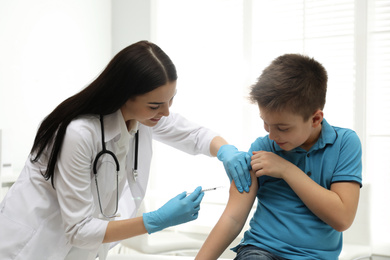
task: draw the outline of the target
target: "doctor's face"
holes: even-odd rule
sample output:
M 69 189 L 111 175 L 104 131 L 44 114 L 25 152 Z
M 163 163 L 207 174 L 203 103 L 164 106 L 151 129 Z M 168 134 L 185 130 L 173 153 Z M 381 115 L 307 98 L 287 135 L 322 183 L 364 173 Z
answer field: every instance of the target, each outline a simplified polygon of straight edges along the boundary
M 169 116 L 169 109 L 172 104 L 174 97 L 176 93 L 176 81 L 170 82 L 147 93 L 130 99 L 121 107 L 121 111 L 125 121 L 133 120 L 133 119 L 144 125 L 152 127 L 156 125 L 163 116 Z

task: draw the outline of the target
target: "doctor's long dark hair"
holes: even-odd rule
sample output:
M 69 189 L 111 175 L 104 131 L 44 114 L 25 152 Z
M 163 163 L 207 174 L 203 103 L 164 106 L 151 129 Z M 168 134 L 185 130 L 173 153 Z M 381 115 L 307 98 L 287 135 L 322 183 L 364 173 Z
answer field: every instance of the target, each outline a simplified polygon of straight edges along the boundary
M 83 90 L 67 99 L 57 106 L 42 122 L 37 132 L 31 151 L 31 160 L 33 163 L 38 161 L 40 157 L 48 147 L 52 147 L 48 152 L 48 161 L 46 171 L 41 173 L 46 180 L 50 180 L 54 189 L 53 177 L 58 156 L 61 150 L 62 145 L 67 127 L 72 120 L 81 115 L 90 114 L 105 115 L 113 113 L 122 107 L 128 99 L 144 94 L 177 79 L 176 68 L 168 56 L 155 44 L 145 41 L 140 41 L 127 47 L 114 56 L 107 66 L 98 77 Z

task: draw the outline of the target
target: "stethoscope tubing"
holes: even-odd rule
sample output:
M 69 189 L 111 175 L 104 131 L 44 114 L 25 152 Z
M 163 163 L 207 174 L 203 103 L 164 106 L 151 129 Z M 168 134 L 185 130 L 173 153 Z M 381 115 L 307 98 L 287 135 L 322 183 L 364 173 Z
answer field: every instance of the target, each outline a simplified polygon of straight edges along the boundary
M 102 150 L 97 154 L 93 163 L 93 171 L 96 185 L 98 201 L 101 214 L 100 215 L 107 218 L 111 218 L 119 216 L 119 214 L 117 214 L 119 201 L 119 177 L 120 165 L 118 159 L 112 151 L 106 149 L 105 141 L 104 128 L 104 124 L 103 115 L 100 115 L 101 132 L 102 144 Z M 103 210 L 101 202 L 100 194 L 98 185 L 97 174 L 97 165 L 99 158 L 104 154 L 109 154 L 114 159 L 116 166 L 116 205 L 114 213 L 106 215 Z M 137 168 L 138 170 L 138 157 L 139 135 L 139 130 L 135 134 L 135 149 L 134 158 L 133 179 L 135 183 L 138 175 Z
M 114 217 L 118 216 L 117 211 L 118 211 L 119 197 L 119 174 L 120 166 L 119 162 L 117 158 L 113 152 L 106 149 L 104 137 L 104 128 L 103 115 L 100 115 L 101 132 L 102 142 L 102 151 L 99 152 L 96 156 L 93 165 L 93 170 L 97 192 L 98 201 L 100 210 L 101 213 L 99 217 L 113 218 Z M 116 205 L 115 210 L 113 214 L 105 214 L 102 207 L 97 176 L 97 163 L 99 159 L 103 154 L 107 154 L 111 155 L 115 162 L 116 166 Z

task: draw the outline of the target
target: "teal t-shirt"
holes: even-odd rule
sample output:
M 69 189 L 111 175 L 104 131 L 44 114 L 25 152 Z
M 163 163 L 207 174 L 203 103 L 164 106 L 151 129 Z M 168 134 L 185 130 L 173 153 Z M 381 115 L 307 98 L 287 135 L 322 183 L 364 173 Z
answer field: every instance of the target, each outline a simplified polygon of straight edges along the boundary
M 306 259 L 322 259 L 327 260 L 338 259 L 342 246 L 342 233 L 335 230 L 312 213 L 284 180 L 267 176 L 258 177 L 259 187 L 257 194 L 257 208 L 250 222 L 250 229 L 245 233 L 240 245 L 232 249 L 236 252 L 241 245 L 253 245 L 285 258 L 297 260 Z M 272 152 L 291 162 L 297 166 L 318 184 L 327 189 L 335 182 L 358 182 L 361 186 L 362 180 L 361 143 L 356 133 L 349 129 L 334 127 L 330 126 L 324 118 L 320 137 L 309 151 L 299 148 L 286 152 L 267 136 L 258 138 L 251 146 L 249 153 L 262 150 Z

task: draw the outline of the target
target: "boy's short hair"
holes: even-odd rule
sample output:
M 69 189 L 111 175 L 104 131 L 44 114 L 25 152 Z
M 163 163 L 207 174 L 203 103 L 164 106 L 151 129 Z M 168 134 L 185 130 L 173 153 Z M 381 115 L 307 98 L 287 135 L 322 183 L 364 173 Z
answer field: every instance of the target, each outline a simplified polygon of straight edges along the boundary
M 264 69 L 257 82 L 251 87 L 250 100 L 254 103 L 258 103 L 259 106 L 271 111 L 280 111 L 286 109 L 294 113 L 302 115 L 305 121 L 318 109 L 323 110 L 326 99 L 327 81 L 328 77 L 325 68 L 317 61 L 304 55 L 298 54 L 285 54 L 273 60 L 271 64 Z

